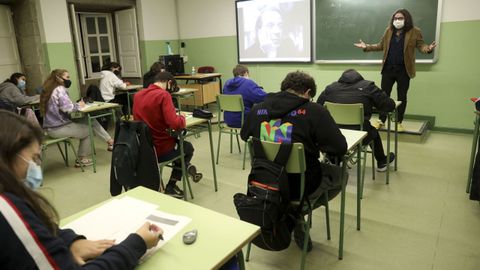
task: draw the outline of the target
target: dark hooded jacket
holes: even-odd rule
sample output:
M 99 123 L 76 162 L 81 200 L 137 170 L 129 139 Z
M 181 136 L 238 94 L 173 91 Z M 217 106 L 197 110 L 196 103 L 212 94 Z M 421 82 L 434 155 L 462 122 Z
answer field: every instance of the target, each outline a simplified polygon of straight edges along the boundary
M 347 70 L 342 75 L 337 82 L 328 85 L 324 91 L 320 95 L 316 102 L 323 105 L 326 102 L 330 102 L 346 104 L 362 103 L 364 108 L 364 118 L 365 124 L 370 120 L 372 113 L 372 108 L 374 107 L 378 110 L 384 112 L 392 112 L 395 108 L 395 104 L 394 100 L 387 96 L 384 91 L 378 88 L 373 81 L 366 81 L 356 70 Z
M 327 153 L 331 156 L 343 156 L 347 150 L 347 142 L 327 110 L 322 106 L 287 91 L 268 94 L 264 102 L 254 106 L 248 116 L 241 131 L 241 137 L 245 142 L 251 136 L 262 140 L 280 142 L 299 142 L 303 143 L 305 149 L 306 163 L 307 167 L 306 176 L 305 190 L 307 194 L 311 193 L 319 186 L 321 179 L 321 171 L 319 161 L 319 155 L 320 151 Z M 290 193 L 292 198 L 298 198 L 299 190 L 299 179 L 298 175 L 289 174 Z

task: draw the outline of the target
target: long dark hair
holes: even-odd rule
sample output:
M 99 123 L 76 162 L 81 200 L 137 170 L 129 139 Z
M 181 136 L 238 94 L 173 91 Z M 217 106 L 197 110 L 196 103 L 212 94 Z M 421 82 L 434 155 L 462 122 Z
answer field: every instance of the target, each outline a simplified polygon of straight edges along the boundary
M 62 75 L 68 71 L 64 69 L 56 69 L 52 71 L 43 84 L 43 90 L 40 96 L 40 103 L 39 105 L 42 116 L 45 116 L 47 107 L 48 107 L 48 103 L 55 88 L 61 85 L 64 85 L 63 79 Z
M 25 74 L 21 73 L 13 73 L 9 78 L 4 81 L 5 82 L 9 82 L 15 85 L 17 85 L 18 81 L 19 78 L 24 77 L 25 77 Z
M 414 26 L 413 20 L 411 15 L 409 11 L 405 9 L 397 9 L 392 15 L 390 19 L 389 25 L 391 30 L 395 31 L 397 29 L 393 26 L 393 22 L 395 14 L 400 13 L 404 16 L 405 20 L 404 21 L 404 26 L 403 28 L 405 32 L 407 32 L 413 28 Z
M 0 110 L 0 123 L 8 128 L 0 129 L 0 194 L 8 192 L 24 200 L 49 229 L 53 234 L 57 234 L 58 214 L 48 200 L 25 185 L 15 174 L 13 170 L 14 162 L 20 152 L 33 143 L 41 143 L 43 134 L 40 128 L 35 126 L 24 117 L 18 115 L 4 110 Z

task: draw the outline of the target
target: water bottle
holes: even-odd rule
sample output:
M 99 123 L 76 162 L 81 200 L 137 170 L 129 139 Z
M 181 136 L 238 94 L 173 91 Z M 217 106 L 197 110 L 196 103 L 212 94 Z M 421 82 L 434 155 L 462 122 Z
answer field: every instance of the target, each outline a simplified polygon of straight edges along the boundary
M 196 74 L 196 70 L 194 66 L 192 66 L 191 73 L 191 75 L 195 75 Z
M 167 48 L 167 55 L 173 55 L 172 49 L 170 43 L 171 42 L 166 42 Z

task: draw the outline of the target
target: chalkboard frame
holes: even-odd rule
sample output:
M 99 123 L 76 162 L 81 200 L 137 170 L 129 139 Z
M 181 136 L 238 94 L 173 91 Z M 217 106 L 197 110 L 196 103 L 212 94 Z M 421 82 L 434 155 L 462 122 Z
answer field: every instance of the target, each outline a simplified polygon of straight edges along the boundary
M 377 52 L 379 59 L 373 60 L 358 59 L 346 60 L 333 60 L 317 59 L 316 44 L 317 44 L 316 29 L 317 23 L 316 12 L 316 8 L 317 2 L 322 0 L 313 0 L 312 3 L 312 13 L 313 19 L 312 28 L 312 32 L 314 35 L 312 41 L 315 43 L 311 46 L 315 65 L 316 64 L 382 64 L 382 58 L 383 54 L 381 51 Z M 440 31 L 442 15 L 443 0 L 438 0 L 436 21 L 435 28 L 435 41 L 437 42 L 437 46 L 434 51 L 432 59 L 416 59 L 416 63 L 425 64 L 433 64 L 437 62 L 439 57 L 439 49 Z M 434 40 L 430 41 L 425 41 L 428 43 Z M 378 37 L 380 40 L 381 36 Z M 386 24 L 385 28 L 388 26 Z M 357 49 L 360 51 L 362 49 Z M 353 47 L 353 41 L 352 44 Z

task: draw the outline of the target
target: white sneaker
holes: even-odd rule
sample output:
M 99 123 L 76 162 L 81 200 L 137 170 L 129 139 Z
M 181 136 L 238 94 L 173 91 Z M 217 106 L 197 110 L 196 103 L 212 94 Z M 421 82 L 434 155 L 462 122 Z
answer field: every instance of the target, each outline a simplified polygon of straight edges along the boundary
M 372 125 L 374 128 L 378 130 L 379 129 L 386 124 L 380 120 L 377 119 Z
M 405 130 L 402 124 L 402 123 L 399 122 L 397 126 L 397 131 L 400 132 L 404 132 Z

